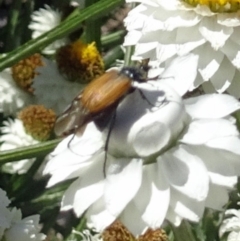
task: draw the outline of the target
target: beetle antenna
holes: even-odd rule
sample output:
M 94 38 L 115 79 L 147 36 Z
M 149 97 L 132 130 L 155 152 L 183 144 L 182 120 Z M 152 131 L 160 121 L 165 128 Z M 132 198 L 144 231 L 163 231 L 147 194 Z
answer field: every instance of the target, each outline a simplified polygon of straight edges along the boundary
M 109 129 L 107 136 L 105 146 L 104 148 L 105 154 L 103 168 L 104 178 L 106 178 L 106 169 L 107 159 L 108 147 L 110 139 L 110 136 L 115 123 L 116 117 L 116 110 L 114 110 L 112 117 L 110 122 Z

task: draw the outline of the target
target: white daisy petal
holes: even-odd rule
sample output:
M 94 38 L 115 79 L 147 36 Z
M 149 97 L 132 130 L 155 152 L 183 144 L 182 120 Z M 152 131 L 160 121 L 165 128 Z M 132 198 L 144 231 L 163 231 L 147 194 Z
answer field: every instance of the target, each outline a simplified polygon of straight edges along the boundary
M 135 203 L 131 202 L 130 202 L 123 212 L 119 218 L 119 219 L 129 230 L 134 236 L 136 236 L 143 233 L 147 228 L 148 226 L 142 219 L 142 210 L 140 210 L 136 207 Z
M 198 222 L 203 213 L 204 209 L 204 202 L 199 202 L 187 197 L 188 196 L 183 195 L 180 193 L 176 191 L 173 191 L 171 194 L 171 201 L 170 205 L 176 214 L 182 217 L 194 222 Z
M 210 42 L 213 49 L 217 50 L 222 47 L 225 43 L 225 42 L 230 36 L 233 32 L 233 29 L 229 27 L 222 26 L 217 24 L 214 18 L 203 18 L 201 22 L 200 21 L 199 29 L 200 33 Z
M 209 194 L 206 200 L 206 206 L 210 208 L 218 210 L 222 210 L 224 205 L 228 202 L 229 198 L 229 191 L 224 187 L 220 187 L 222 186 L 216 185 L 211 183 L 209 187 Z M 215 198 L 218 197 L 217 199 Z
M 231 96 L 227 95 L 221 95 L 214 94 L 210 95 L 205 95 L 197 97 L 190 98 L 185 100 L 186 107 L 186 111 L 191 115 L 191 117 L 195 119 L 200 118 L 220 118 L 230 114 L 231 113 L 237 110 L 239 110 L 240 106 L 240 104 L 236 99 Z
M 114 216 L 118 216 L 129 202 L 130 202 L 137 192 L 141 184 L 142 180 L 142 159 L 134 159 L 130 160 L 118 158 L 116 161 L 112 160 L 110 167 L 112 167 L 108 169 L 107 175 L 104 196 L 108 211 Z
M 71 184 L 65 193 L 63 197 L 61 208 L 63 210 L 69 209 L 69 207 L 72 207 L 74 211 L 77 216 L 81 216 L 86 209 L 103 195 L 104 185 L 105 184 L 104 179 L 103 172 L 99 171 L 99 170 L 102 166 L 102 162 L 96 162 L 96 164 L 95 164 L 90 167 L 85 175 L 83 175 Z
M 101 232 L 108 226 L 116 219 L 116 217 L 110 214 L 110 213 L 106 208 L 104 200 L 104 198 L 102 197 L 93 204 L 88 210 L 86 214 L 87 222 L 87 226 L 90 228 L 94 228 L 95 231 L 100 232 Z
M 142 184 L 140 189 L 134 200 L 134 202 L 139 210 L 144 210 L 142 217 L 143 221 L 149 225 L 153 230 L 161 226 L 165 218 L 168 209 L 170 198 L 170 189 L 167 180 L 165 179 L 163 170 L 156 165 L 152 164 L 145 167 L 143 171 L 144 171 Z M 159 200 L 161 200 L 161 205 L 159 205 Z
M 171 151 L 157 159 L 159 164 L 162 162 L 165 172 L 173 188 L 184 194 L 189 197 L 195 199 L 199 201 L 205 200 L 208 194 L 208 190 L 209 178 L 206 167 L 196 155 L 192 153 L 191 149 L 181 144 L 178 149 Z M 174 169 L 177 165 L 178 167 L 175 171 Z M 173 175 L 175 178 L 173 179 Z M 185 177 L 185 179 L 182 178 Z
M 231 124 L 228 120 L 222 119 L 212 119 L 210 120 L 203 119 L 199 120 L 193 120 L 184 134 L 180 142 L 195 145 L 207 144 L 208 146 L 207 142 L 209 141 L 209 145 L 211 145 L 211 140 L 217 139 L 223 137 L 236 136 L 238 135 L 238 131 L 236 127 Z M 221 132 L 218 130 L 222 130 Z M 223 148 L 223 146 L 220 147 Z
M 169 68 L 168 65 L 165 70 L 161 75 L 161 82 L 164 82 L 171 86 L 180 96 L 183 96 L 189 89 L 193 84 L 193 80 L 194 80 L 197 74 L 197 70 L 198 56 L 192 54 L 188 54 L 190 55 L 175 58 L 171 63 Z M 187 65 L 189 69 L 189 71 L 182 71 L 182 69 L 186 67 Z M 182 83 L 181 79 L 185 79 L 184 84 Z
M 44 33 L 52 29 L 60 24 L 61 20 L 61 16 L 60 12 L 54 10 L 49 6 L 45 4 L 44 7 L 37 11 L 33 12 L 32 17 L 31 15 L 32 21 L 28 27 L 33 31 L 32 36 L 33 39 L 38 37 Z M 44 47 L 43 53 L 46 54 L 54 54 L 57 48 L 61 47 L 62 45 L 66 44 L 67 40 L 68 39 L 61 39 L 55 41 L 45 48 Z

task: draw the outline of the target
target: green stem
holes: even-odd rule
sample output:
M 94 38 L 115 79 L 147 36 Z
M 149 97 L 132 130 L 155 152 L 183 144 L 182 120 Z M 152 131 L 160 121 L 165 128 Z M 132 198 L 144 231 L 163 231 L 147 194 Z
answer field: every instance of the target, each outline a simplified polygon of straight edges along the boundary
M 102 0 L 91 6 L 78 12 L 78 14 L 74 13 L 76 16 L 68 18 L 55 28 L 49 31 L 35 39 L 29 41 L 18 48 L 12 51 L 2 58 L 0 58 L 0 71 L 7 67 L 11 66 L 20 60 L 38 51 L 54 41 L 65 36 L 79 28 L 80 24 L 81 23 L 86 20 L 93 20 L 98 18 L 124 2 L 123 0 Z
M 35 157 L 39 155 L 39 153 L 42 155 L 47 154 L 52 151 L 61 140 L 62 139 L 57 139 L 55 140 L 49 141 L 34 145 L 25 147 L 19 148 L 12 150 L 8 151 L 4 151 L 0 152 L 0 164 L 3 164 L 8 162 L 12 162 L 20 160 L 27 159 Z
M 126 47 L 126 52 L 124 58 L 124 66 L 131 66 L 132 64 L 132 62 L 131 57 L 134 51 L 134 47 L 133 46 L 130 46 Z
M 174 241 L 197 241 L 193 234 L 192 229 L 190 225 L 187 221 L 184 220 L 179 227 L 171 226 L 174 234 Z
M 116 59 L 123 59 L 124 54 L 123 51 L 120 46 L 118 46 L 112 49 L 105 55 L 103 59 L 104 59 L 104 61 L 105 69 L 106 69 L 110 68 L 112 64 L 116 62 Z
M 124 30 L 120 30 L 114 33 L 109 34 L 101 37 L 101 42 L 103 47 L 105 47 L 109 45 L 114 45 L 122 43 L 124 37 L 126 33 L 126 31 Z
M 101 19 L 97 19 L 93 20 L 90 20 L 86 21 L 85 34 L 85 39 L 86 43 L 88 43 L 95 42 L 98 50 L 101 51 L 101 44 L 100 40 L 101 34 Z M 100 1 L 98 0 L 88 0 L 85 2 L 86 6 L 87 7 L 88 7 Z
M 10 13 L 8 17 L 7 31 L 6 36 L 5 43 L 7 43 L 6 46 L 5 51 L 9 51 L 13 49 L 16 45 L 16 42 L 19 41 L 19 35 L 18 38 L 16 32 L 19 16 L 21 9 L 22 1 L 20 0 L 16 0 L 12 2 Z

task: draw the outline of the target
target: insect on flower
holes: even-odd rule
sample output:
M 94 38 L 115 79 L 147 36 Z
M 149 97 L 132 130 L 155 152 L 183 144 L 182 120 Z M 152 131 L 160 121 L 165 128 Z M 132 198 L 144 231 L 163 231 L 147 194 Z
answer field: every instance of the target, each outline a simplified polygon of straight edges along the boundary
M 148 64 L 149 60 L 141 62 L 140 66 L 130 67 L 123 67 L 120 71 L 114 70 L 109 71 L 94 80 L 83 89 L 74 99 L 69 107 L 57 118 L 54 129 L 56 136 L 62 136 L 74 133 L 80 136 L 89 122 L 94 121 L 97 127 L 101 130 L 109 123 L 109 117 L 114 116 L 114 111 L 124 97 L 136 89 L 133 85 L 134 81 L 142 83 L 147 81 L 147 74 L 149 69 Z M 113 127 L 111 123 L 109 127 Z

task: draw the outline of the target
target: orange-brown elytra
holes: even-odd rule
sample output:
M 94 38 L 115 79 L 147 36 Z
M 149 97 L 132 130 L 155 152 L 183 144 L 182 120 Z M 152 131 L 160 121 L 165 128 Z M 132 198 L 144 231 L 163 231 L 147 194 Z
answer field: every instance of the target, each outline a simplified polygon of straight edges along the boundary
M 57 118 L 54 129 L 56 135 L 60 136 L 65 135 L 72 133 L 81 133 L 84 131 L 85 127 L 90 121 L 94 121 L 98 128 L 101 129 L 106 126 L 108 118 L 117 107 L 121 100 L 128 94 L 134 91 L 135 89 L 132 84 L 134 81 L 141 82 L 146 82 L 148 69 L 148 60 L 137 67 L 123 67 L 120 71 L 116 70 L 111 70 L 107 72 L 103 75 L 99 77 L 94 80 L 83 89 L 74 99 L 69 107 Z

